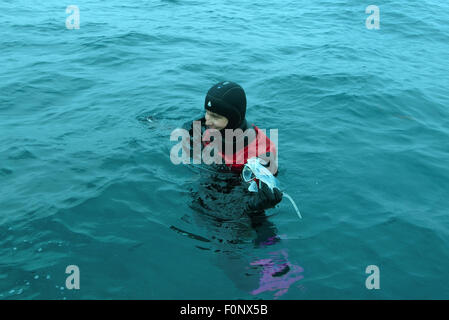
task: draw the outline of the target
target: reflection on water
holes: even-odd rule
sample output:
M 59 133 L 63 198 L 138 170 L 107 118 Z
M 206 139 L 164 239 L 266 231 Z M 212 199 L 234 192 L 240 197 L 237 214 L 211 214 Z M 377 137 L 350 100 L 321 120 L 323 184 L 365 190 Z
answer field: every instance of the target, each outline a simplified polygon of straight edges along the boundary
M 288 259 L 287 249 L 281 249 L 270 253 L 269 252 L 269 257 L 250 262 L 252 266 L 260 266 L 264 269 L 261 270 L 261 276 L 258 288 L 250 292 L 255 295 L 268 291 L 275 291 L 274 296 L 276 298 L 285 294 L 292 284 L 304 278 L 305 277 L 301 274 L 304 270 L 301 266 L 293 265 Z
M 277 233 L 276 226 L 270 221 L 264 213 L 243 213 L 243 203 L 252 195 L 248 192 L 239 175 L 220 172 L 200 171 L 198 181 L 191 186 L 190 193 L 192 197 L 191 209 L 194 209 L 193 218 L 196 225 L 201 227 L 206 236 L 193 236 L 188 232 L 181 232 L 192 238 L 201 240 L 208 239 L 212 247 L 208 249 L 215 253 L 212 260 L 233 282 L 235 286 L 244 292 L 254 296 L 268 292 L 274 292 L 273 298 L 277 298 L 287 293 L 290 287 L 303 278 L 303 268 L 289 261 L 287 250 L 282 244 L 281 237 Z

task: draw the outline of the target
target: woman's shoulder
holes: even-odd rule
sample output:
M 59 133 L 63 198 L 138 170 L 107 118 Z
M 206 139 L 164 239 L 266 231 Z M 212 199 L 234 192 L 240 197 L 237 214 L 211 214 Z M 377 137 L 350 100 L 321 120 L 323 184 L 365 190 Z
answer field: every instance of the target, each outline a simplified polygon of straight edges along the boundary
M 192 129 L 193 131 L 193 124 L 194 126 L 195 122 L 199 122 L 200 126 L 203 127 L 205 126 L 205 118 L 203 117 L 198 117 L 200 118 L 195 118 L 184 123 L 183 124 L 181 127 L 181 128 L 186 130 L 190 132 Z

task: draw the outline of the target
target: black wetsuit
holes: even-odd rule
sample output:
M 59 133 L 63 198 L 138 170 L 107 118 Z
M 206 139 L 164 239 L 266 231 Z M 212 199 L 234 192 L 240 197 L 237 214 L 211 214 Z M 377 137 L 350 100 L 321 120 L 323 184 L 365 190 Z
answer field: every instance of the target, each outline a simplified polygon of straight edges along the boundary
M 251 210 L 248 205 L 258 194 L 248 191 L 249 184 L 243 181 L 240 174 L 232 171 L 229 167 L 224 164 L 212 164 L 210 165 L 200 164 L 195 166 L 198 170 L 198 180 L 191 186 L 190 191 L 192 198 L 191 208 L 196 212 L 201 214 L 209 224 L 226 223 L 228 226 L 233 225 L 238 227 L 225 230 L 220 230 L 213 228 L 216 232 L 220 233 L 224 232 L 223 238 L 228 238 L 229 241 L 236 241 L 242 236 L 238 236 L 242 231 L 242 229 L 250 229 L 255 232 L 255 238 L 253 239 L 256 245 L 276 236 L 276 231 L 274 225 L 268 221 L 264 210 Z M 189 121 L 182 126 L 193 136 L 192 121 Z M 202 134 L 205 131 L 204 118 L 196 120 L 201 122 Z M 242 126 L 242 130 L 246 130 L 246 120 Z M 248 230 L 242 232 L 248 235 Z M 244 142 L 246 147 L 247 141 Z

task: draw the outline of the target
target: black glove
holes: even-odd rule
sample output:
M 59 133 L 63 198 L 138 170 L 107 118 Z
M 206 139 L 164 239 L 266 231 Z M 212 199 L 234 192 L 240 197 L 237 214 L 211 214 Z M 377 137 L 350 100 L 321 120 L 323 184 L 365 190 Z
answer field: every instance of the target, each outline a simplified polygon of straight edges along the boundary
M 283 195 L 281 191 L 277 188 L 273 188 L 272 192 L 266 183 L 261 182 L 262 187 L 261 187 L 256 195 L 250 199 L 246 205 L 246 211 L 262 211 L 269 208 L 272 208 L 279 203 L 282 199 Z

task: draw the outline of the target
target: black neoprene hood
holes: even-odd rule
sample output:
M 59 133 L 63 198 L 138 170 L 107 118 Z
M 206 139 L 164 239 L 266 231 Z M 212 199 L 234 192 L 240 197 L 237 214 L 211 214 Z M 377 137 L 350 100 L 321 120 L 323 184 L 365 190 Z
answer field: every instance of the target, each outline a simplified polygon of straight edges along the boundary
M 228 81 L 224 81 L 216 84 L 208 90 L 205 100 L 205 109 L 226 117 L 229 121 L 226 128 L 233 129 L 239 128 L 245 120 L 246 108 L 246 96 L 242 87 L 236 83 Z

